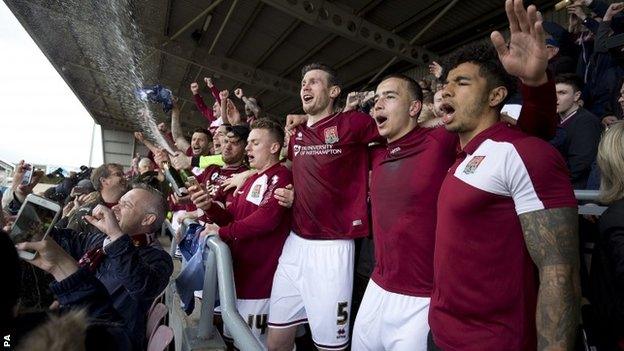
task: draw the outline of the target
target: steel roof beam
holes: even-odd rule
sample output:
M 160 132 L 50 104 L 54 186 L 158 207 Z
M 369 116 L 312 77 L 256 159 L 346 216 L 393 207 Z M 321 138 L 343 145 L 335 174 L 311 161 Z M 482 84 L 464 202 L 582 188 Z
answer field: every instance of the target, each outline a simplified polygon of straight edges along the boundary
M 246 35 L 252 25 L 255 21 L 257 17 L 265 6 L 263 2 L 258 2 L 249 18 L 227 51 L 225 56 L 230 58 L 240 43 Z
M 255 68 L 249 65 L 230 59 L 213 55 L 209 55 L 205 50 L 199 50 L 194 57 L 201 57 L 201 59 L 191 59 L 179 54 L 181 52 L 185 52 L 185 44 L 177 42 L 158 49 L 167 55 L 192 64 L 209 71 L 218 73 L 222 75 L 246 84 L 252 85 L 292 96 L 297 96 L 299 91 L 299 83 L 281 77 Z
M 261 0 L 264 2 L 290 15 L 318 28 L 324 29 L 348 39 L 356 41 L 418 65 L 426 65 L 435 55 L 424 48 L 411 44 L 406 40 L 398 35 L 382 28 L 360 17 L 342 9 L 337 6 L 326 1 L 314 0 Z

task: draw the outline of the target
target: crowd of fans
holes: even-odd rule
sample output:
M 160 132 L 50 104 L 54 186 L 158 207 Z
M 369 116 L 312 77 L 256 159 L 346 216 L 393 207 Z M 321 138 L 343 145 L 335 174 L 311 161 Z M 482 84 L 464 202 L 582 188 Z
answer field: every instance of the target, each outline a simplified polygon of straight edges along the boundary
M 14 244 L 8 238 L 15 215 L 44 174 L 35 170 L 29 183 L 22 181 L 29 167 L 23 160 L 17 166 L 11 187 L 2 196 L 1 266 L 8 290 L 2 301 L 2 330 L 24 350 L 43 349 L 145 349 L 147 310 L 170 282 L 175 258 L 192 262 L 206 236 L 217 235 L 229 245 L 232 255 L 238 310 L 260 343 L 270 350 L 306 349 L 305 338 L 320 350 L 570 350 L 583 345 L 605 350 L 624 349 L 624 88 L 624 46 L 616 44 L 624 28 L 624 3 L 605 4 L 597 0 L 576 0 L 569 3 L 569 28 L 546 22 L 533 5 L 526 10 L 520 0 L 505 1 L 510 28 L 509 41 L 494 31 L 490 43 L 466 46 L 429 68 L 435 79 L 417 81 L 397 73 L 381 79 L 374 92 L 342 92 L 340 79 L 330 67 L 313 62 L 302 69 L 301 101 L 304 114 L 288 116 L 284 125 L 264 115 L 261 102 L 240 90 L 218 90 L 211 78 L 204 78 L 205 89 L 195 82 L 189 85 L 197 108 L 206 119 L 206 126 L 187 135 L 181 127 L 182 112 L 174 100 L 170 125 L 160 124 L 158 129 L 175 154 L 137 130 L 134 137 L 149 149 L 149 154 L 136 156 L 128 169 L 112 162 L 71 175 L 41 195 L 62 204 L 62 213 L 46 240 Z M 600 217 L 579 216 L 573 189 L 600 189 L 600 203 L 609 207 Z M 162 249 L 157 236 L 165 220 L 170 220 L 178 247 L 174 258 Z M 16 250 L 36 250 L 34 260 L 19 260 Z M 184 289 L 189 280 L 177 281 L 184 308 L 190 312 Z M 583 255 L 586 242 L 595 243 L 591 264 Z M 238 346 L 225 326 L 222 331 L 231 348 Z M 200 92 L 209 90 L 214 102 L 209 108 Z M 188 218 L 197 224 L 184 233 L 182 223 Z

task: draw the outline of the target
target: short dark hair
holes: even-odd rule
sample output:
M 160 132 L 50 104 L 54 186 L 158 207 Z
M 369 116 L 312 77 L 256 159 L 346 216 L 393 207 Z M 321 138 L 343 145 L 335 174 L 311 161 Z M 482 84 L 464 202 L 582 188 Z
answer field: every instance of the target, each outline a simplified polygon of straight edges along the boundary
M 253 122 L 250 129 L 263 129 L 268 130 L 270 134 L 274 137 L 276 141 L 283 145 L 285 139 L 285 135 L 284 128 L 277 122 L 268 118 L 260 118 Z
M 314 70 L 320 70 L 326 72 L 328 75 L 328 82 L 329 86 L 337 86 L 342 88 L 342 83 L 338 77 L 337 73 L 334 69 L 322 63 L 311 63 L 304 66 L 301 71 L 301 77 L 303 78 L 307 72 Z
M 226 134 L 231 133 L 235 136 L 239 138 L 239 140 L 246 144 L 250 129 L 248 126 L 244 125 L 237 125 L 233 126 L 228 126 L 226 129 Z
M 206 135 L 209 142 L 212 142 L 213 140 L 212 133 L 211 135 L 210 131 L 204 128 L 197 128 L 195 129 L 194 129 L 192 134 L 197 133 L 201 133 Z
M 581 91 L 583 88 L 583 82 L 576 74 L 572 73 L 564 73 L 566 74 L 561 74 L 555 77 L 555 84 L 566 84 L 572 86 L 574 92 Z
M 102 185 L 100 179 L 109 177 L 112 173 L 110 169 L 115 168 L 123 173 L 123 166 L 115 163 L 106 163 L 94 169 L 90 177 L 90 179 L 96 191 L 102 191 Z
M 405 75 L 401 74 L 390 74 L 382 78 L 381 82 L 392 78 L 401 80 L 407 83 L 407 87 L 412 99 L 414 100 L 423 101 L 423 93 L 422 89 L 418 83 L 413 79 Z
M 517 79 L 506 72 L 506 71 L 499 59 L 498 54 L 494 47 L 489 43 L 477 43 L 465 46 L 453 53 L 446 61 L 444 67 L 448 67 L 449 72 L 458 66 L 464 63 L 472 63 L 478 66 L 480 75 L 486 79 L 488 89 L 490 90 L 503 85 L 507 90 L 507 97 L 497 106 L 501 108 L 509 98 L 514 95 L 517 89 Z

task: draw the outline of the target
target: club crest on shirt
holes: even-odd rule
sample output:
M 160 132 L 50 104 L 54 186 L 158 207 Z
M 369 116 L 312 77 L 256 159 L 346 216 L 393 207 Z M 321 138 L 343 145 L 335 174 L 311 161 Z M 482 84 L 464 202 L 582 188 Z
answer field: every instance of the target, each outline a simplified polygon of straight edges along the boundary
M 252 198 L 256 198 L 260 196 L 261 189 L 262 185 L 261 184 L 258 184 L 254 185 L 250 193 L 250 195 Z
M 296 135 L 295 141 L 296 140 L 301 140 L 303 139 L 302 134 L 302 132 L 298 132 Z
M 325 143 L 327 144 L 331 144 L 335 143 L 339 141 L 337 126 L 333 126 L 324 129 Z
M 463 171 L 464 174 L 471 174 L 475 172 L 477 168 L 486 156 L 474 156 L 466 165 Z
M 273 186 L 274 184 L 278 184 L 277 183 L 279 179 L 280 178 L 276 175 L 275 174 L 272 178 L 272 182 Z

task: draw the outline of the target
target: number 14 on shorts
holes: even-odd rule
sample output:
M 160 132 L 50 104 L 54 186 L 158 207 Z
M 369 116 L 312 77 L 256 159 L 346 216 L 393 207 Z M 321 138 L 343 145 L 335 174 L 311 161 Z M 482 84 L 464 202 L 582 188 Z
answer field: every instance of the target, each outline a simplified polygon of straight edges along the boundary
M 248 315 L 247 319 L 247 323 L 249 327 L 253 330 L 254 328 L 260 331 L 260 335 L 264 335 L 265 334 L 267 329 L 268 315 L 266 314 L 263 314 L 259 315 Z

